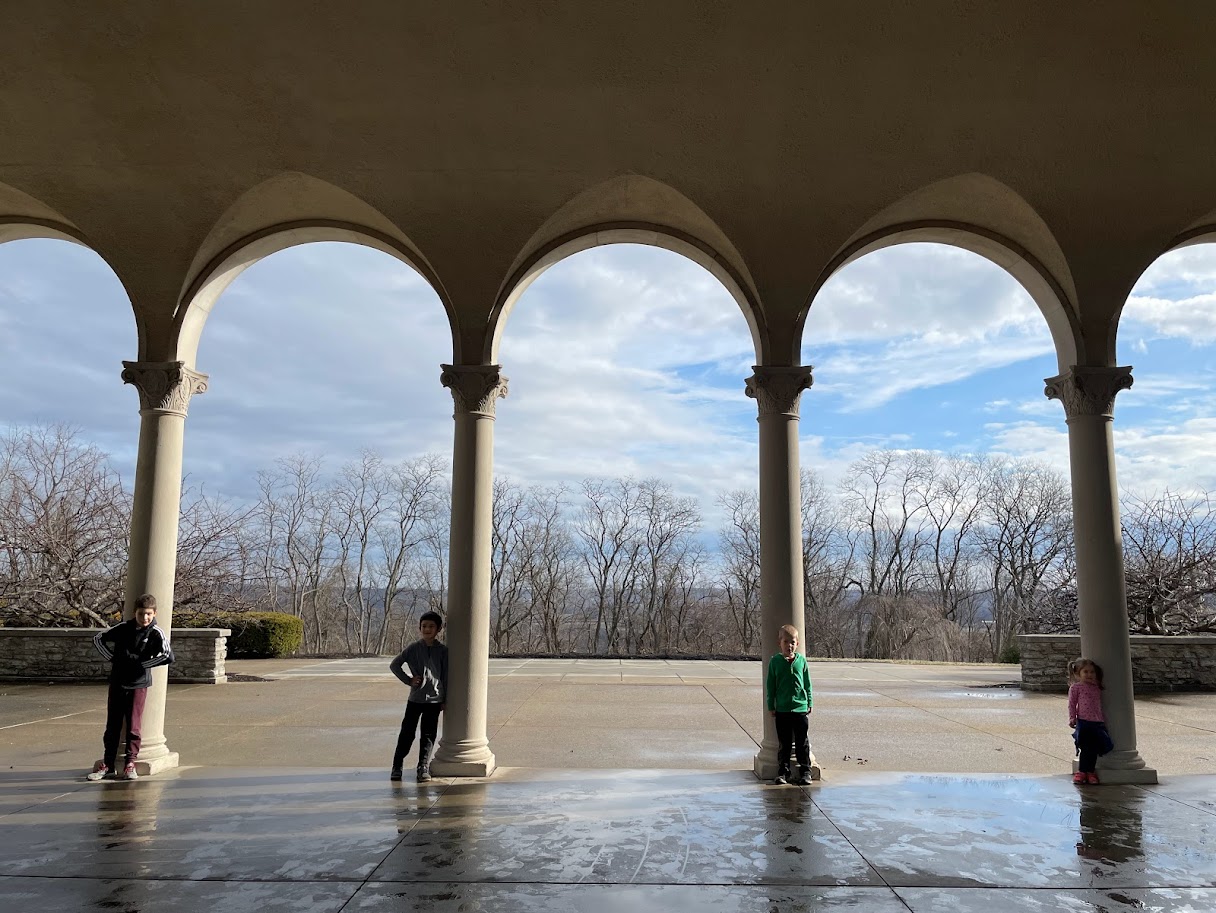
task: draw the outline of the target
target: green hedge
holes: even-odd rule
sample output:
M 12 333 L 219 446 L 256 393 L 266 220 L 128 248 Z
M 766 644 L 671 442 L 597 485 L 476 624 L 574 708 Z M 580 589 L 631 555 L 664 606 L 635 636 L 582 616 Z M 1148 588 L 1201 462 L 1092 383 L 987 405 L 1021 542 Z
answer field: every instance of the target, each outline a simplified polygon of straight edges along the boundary
M 227 642 L 227 657 L 232 658 L 271 658 L 291 655 L 299 650 L 303 637 L 303 619 L 285 613 L 269 612 L 230 613 L 221 612 L 208 614 L 202 613 L 180 620 L 174 618 L 174 623 L 186 627 L 228 628 L 233 632 Z

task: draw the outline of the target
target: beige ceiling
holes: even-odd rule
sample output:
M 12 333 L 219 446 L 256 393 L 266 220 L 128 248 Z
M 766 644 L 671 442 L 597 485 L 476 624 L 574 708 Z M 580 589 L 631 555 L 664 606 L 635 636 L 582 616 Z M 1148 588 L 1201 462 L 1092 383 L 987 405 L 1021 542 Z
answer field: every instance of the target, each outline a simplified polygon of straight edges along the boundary
M 765 362 L 796 360 L 799 327 L 816 288 L 847 259 L 894 241 L 928 239 L 960 244 L 991 257 L 1022 279 L 1044 310 L 1064 363 L 1113 364 L 1117 314 L 1139 274 L 1162 252 L 1216 224 L 1216 4 L 1208 2 L 706 2 L 702 0 L 495 3 L 356 0 L 342 4 L 280 0 L 125 0 L 121 5 L 42 0 L 0 0 L 0 240 L 37 234 L 75 237 L 100 252 L 127 288 L 141 326 L 141 358 L 190 360 L 207 309 L 226 280 L 253 259 L 287 244 L 327 237 L 362 240 L 409 261 L 436 287 L 454 322 L 455 359 L 472 364 L 493 357 L 494 322 L 508 312 L 513 289 L 565 251 L 632 238 L 680 249 L 722 277 L 747 311 Z

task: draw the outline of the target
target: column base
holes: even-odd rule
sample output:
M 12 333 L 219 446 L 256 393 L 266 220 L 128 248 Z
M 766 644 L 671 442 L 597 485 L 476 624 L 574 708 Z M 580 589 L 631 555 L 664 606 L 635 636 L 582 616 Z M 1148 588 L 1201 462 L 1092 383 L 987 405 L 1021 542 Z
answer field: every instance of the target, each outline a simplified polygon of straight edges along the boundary
M 145 777 L 176 768 L 180 765 L 179 753 L 175 752 L 168 752 L 160 756 L 149 759 L 141 758 L 135 762 L 136 770 L 140 777 Z M 117 764 L 120 773 L 124 762 L 120 756 Z M 98 759 L 97 764 L 102 763 L 102 759 Z
M 753 772 L 759 780 L 771 780 L 776 777 L 778 767 L 776 751 L 772 749 L 763 748 L 754 756 Z M 810 757 L 811 764 L 810 771 L 810 777 L 812 781 L 818 781 L 822 779 L 822 770 L 812 750 Z
M 496 761 L 494 756 L 491 752 L 486 758 L 474 761 L 442 761 L 437 758 L 431 762 L 430 769 L 433 776 L 440 777 L 489 778 L 494 772 L 496 768 Z
M 1103 768 L 1099 765 L 1097 771 L 1102 785 L 1155 785 L 1159 783 L 1157 771 L 1151 768 L 1127 769 L 1118 768 L 1112 769 Z M 1075 774 L 1077 766 L 1075 761 L 1072 766 Z
M 1097 760 L 1097 772 L 1102 784 L 1117 785 L 1131 784 L 1136 785 L 1154 785 L 1159 782 L 1157 771 L 1147 766 L 1136 750 L 1129 751 L 1115 751 Z M 1074 774 L 1079 766 L 1075 759 L 1072 764 Z

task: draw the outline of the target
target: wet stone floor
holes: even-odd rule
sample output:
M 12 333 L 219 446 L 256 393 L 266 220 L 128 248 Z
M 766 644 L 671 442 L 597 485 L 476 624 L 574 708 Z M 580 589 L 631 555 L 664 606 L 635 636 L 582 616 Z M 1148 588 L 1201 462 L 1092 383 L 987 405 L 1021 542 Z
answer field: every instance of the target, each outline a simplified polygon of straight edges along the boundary
M 1177 777 L 1158 787 L 1074 787 L 1067 778 L 855 773 L 806 788 L 760 784 L 747 772 L 504 769 L 491 780 L 393 784 L 379 769 L 183 769 L 135 782 L 84 783 L 63 771 L 0 772 L 0 910 L 210 913 L 341 911 L 697 911 L 985 911 L 1216 911 L 1216 776 Z

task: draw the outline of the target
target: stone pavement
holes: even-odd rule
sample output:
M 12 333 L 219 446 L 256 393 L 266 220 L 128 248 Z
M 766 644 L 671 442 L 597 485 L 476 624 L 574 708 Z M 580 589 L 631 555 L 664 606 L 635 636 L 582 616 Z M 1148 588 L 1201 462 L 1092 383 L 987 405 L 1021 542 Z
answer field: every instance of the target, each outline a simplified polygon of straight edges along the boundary
M 234 662 L 232 672 L 273 680 L 170 689 L 169 740 L 188 766 L 136 782 L 85 783 L 79 778 L 96 754 L 105 697 L 101 686 L 3 685 L 0 693 L 0 909 L 147 911 L 373 911 L 718 910 L 1011 911 L 1216 910 L 1216 765 L 1212 762 L 1215 695 L 1176 695 L 1144 700 L 1139 709 L 1141 751 L 1163 776 L 1160 786 L 1075 788 L 1069 781 L 1063 696 L 1025 695 L 1005 687 L 1016 667 L 816 662 L 815 744 L 826 780 L 807 788 L 761 785 L 746 771 L 759 733 L 758 663 L 492 662 L 490 740 L 502 767 L 492 780 L 389 784 L 383 764 L 399 716 L 402 688 L 387 675 L 386 660 Z

